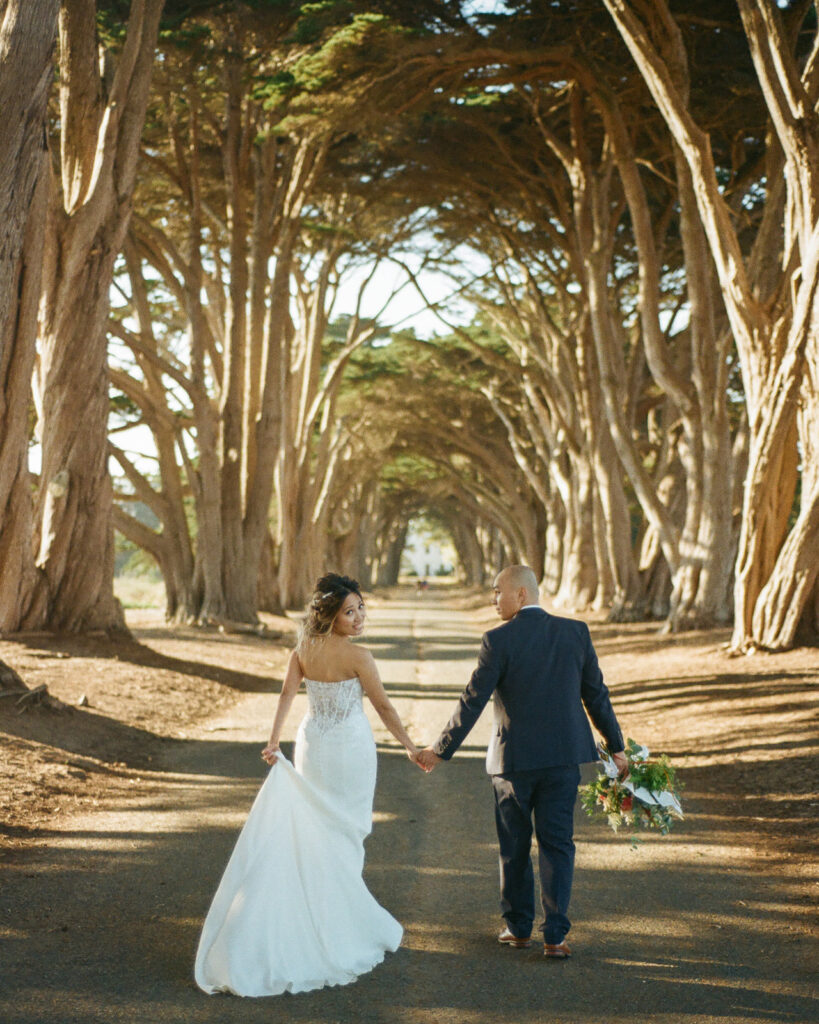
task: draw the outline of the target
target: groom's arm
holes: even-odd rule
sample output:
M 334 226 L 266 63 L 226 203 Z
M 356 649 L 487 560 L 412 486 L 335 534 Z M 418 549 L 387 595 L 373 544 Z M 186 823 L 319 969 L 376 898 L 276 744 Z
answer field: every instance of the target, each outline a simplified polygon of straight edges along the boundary
M 483 637 L 478 659 L 478 664 L 460 698 L 457 706 L 448 723 L 431 749 L 437 757 L 443 760 L 449 760 L 461 744 L 474 725 L 493 693 L 500 680 L 505 660 L 497 650 L 497 638 L 494 646 L 488 633 Z
M 608 688 L 603 680 L 603 676 L 588 628 L 583 625 L 584 660 L 581 681 L 581 698 L 591 720 L 605 739 L 610 752 L 618 753 L 624 750 L 623 736 L 611 702 Z

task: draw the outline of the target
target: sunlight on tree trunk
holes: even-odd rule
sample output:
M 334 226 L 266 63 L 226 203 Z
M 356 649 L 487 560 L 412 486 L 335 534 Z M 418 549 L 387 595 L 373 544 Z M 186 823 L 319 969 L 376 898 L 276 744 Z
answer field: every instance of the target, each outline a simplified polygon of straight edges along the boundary
M 37 583 L 31 542 L 33 517 L 28 459 L 32 373 L 34 364 L 48 178 L 48 159 L 45 144 L 45 115 L 57 24 L 58 0 L 5 0 L 0 3 L 0 104 L 6 128 L 0 135 L 0 630 L 14 630 L 33 612 Z

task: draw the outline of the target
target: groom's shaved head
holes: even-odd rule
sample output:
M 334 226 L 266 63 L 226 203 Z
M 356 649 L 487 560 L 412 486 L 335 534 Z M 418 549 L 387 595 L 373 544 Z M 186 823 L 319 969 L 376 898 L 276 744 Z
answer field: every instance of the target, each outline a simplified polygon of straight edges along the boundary
M 536 577 L 532 569 L 524 565 L 513 565 L 502 570 L 497 577 L 497 582 L 502 582 L 509 585 L 513 589 L 522 588 L 526 590 L 528 598 L 534 603 L 538 601 L 538 585 Z

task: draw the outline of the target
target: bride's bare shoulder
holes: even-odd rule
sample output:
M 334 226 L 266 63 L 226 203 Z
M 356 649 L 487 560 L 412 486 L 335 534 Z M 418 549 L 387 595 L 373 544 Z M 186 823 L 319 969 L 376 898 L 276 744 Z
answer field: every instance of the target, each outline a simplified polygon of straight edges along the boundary
M 367 671 L 372 671 L 375 667 L 375 660 L 372 654 L 368 648 L 360 644 L 351 645 L 351 658 L 357 675 Z
M 295 657 L 303 675 L 308 678 L 317 678 L 324 669 L 324 664 L 327 659 L 324 644 L 309 643 L 298 646 L 294 652 Z

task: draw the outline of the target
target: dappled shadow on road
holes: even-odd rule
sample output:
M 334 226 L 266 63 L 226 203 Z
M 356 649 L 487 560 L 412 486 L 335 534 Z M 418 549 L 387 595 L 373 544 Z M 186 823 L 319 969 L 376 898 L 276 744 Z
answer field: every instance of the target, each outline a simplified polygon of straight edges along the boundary
M 47 745 L 52 751 L 43 755 L 44 760 L 51 759 L 70 764 L 74 762 L 61 755 L 75 755 L 79 758 L 95 758 L 102 762 L 108 761 L 112 764 L 87 765 L 79 761 L 77 765 L 93 771 L 109 772 L 121 767 L 140 769 L 150 767 L 155 744 L 163 741 L 151 731 L 87 710 L 79 710 L 68 706 L 58 711 L 47 709 L 23 716 L 2 716 L 2 729 L 4 733 Z M 111 750 L 116 750 L 115 764 L 111 758 Z
M 192 967 L 199 928 L 242 823 L 267 769 L 259 760 L 259 744 L 219 736 L 161 741 L 141 730 L 121 734 L 123 743 L 146 744 L 172 774 L 141 771 L 130 800 L 67 828 L 40 828 L 38 847 L 4 857 L 0 925 L 4 956 L 0 1016 L 5 1024 L 134 1024 L 285 1024 L 631 1024 L 645 1020 L 658 1024 L 809 1024 L 819 1009 L 812 997 L 810 906 L 806 896 L 808 855 L 815 835 L 816 737 L 810 714 L 817 672 L 783 670 L 766 677 L 741 675 L 738 662 L 720 661 L 713 674 L 671 674 L 652 679 L 645 664 L 613 682 L 614 705 L 636 736 L 652 745 L 653 722 L 662 721 L 665 748 L 682 768 L 686 818 L 667 839 L 652 835 L 636 850 L 601 824 L 578 817 L 578 861 L 572 909 L 574 958 L 565 964 L 546 963 L 538 947 L 518 952 L 498 945 L 497 866 L 490 786 L 482 767 L 484 748 L 470 737 L 452 762 L 425 778 L 390 744 L 380 745 L 375 829 L 367 844 L 367 880 L 374 894 L 406 927 L 403 948 L 352 986 L 257 1001 L 205 996 L 193 984 Z M 392 662 L 388 692 L 431 712 L 430 700 L 455 700 L 461 685 L 417 684 L 397 661 L 409 660 L 413 642 L 429 661 L 463 660 L 465 681 L 478 648 L 475 636 L 458 637 L 451 621 L 411 642 L 401 638 L 400 614 L 370 644 L 378 659 Z M 626 639 L 631 651 L 661 650 L 664 642 L 634 630 Z M 674 642 L 687 653 L 704 641 L 698 636 Z M 791 867 L 802 858 L 802 878 Z
M 623 705 L 632 700 L 644 700 L 649 696 L 659 708 L 659 701 L 667 701 L 666 706 L 679 708 L 688 703 L 694 704 L 707 700 L 742 700 L 749 704 L 754 697 L 775 697 L 779 711 L 791 710 L 797 704 L 782 702 L 783 691 L 787 690 L 788 695 L 815 694 L 819 683 L 819 673 L 807 671 L 781 671 L 767 680 L 738 673 L 718 673 L 698 676 L 666 677 L 659 679 L 636 680 L 618 684 L 616 690 L 618 704 Z M 749 713 L 765 713 L 765 707 L 749 708 Z M 800 700 L 797 705 L 803 708 L 805 701 Z
M 538 947 L 518 952 L 497 945 L 496 862 L 489 784 L 473 758 L 457 759 L 430 778 L 423 777 L 396 752 L 381 752 L 375 829 L 367 844 L 367 880 L 375 896 L 406 925 L 404 947 L 354 985 L 300 995 L 257 1000 L 203 996 L 192 983 L 192 964 L 200 924 L 265 767 L 257 768 L 254 744 L 222 744 L 234 771 L 219 778 L 170 777 L 160 793 L 152 793 L 149 779 L 135 809 L 144 825 L 122 830 L 113 811 L 100 829 L 56 832 L 35 852 L 5 866 L 4 919 L 15 922 L 5 935 L 2 1019 L 10 1024 L 137 1021 L 248 1024 L 259 1022 L 489 1022 L 615 1024 L 643 1020 L 807 1023 L 817 1008 L 810 998 L 807 936 L 793 927 L 800 908 L 789 882 L 754 860 L 718 797 L 697 791 L 686 826 L 668 840 L 653 838 L 636 852 L 601 826 L 579 821 L 578 867 L 573 906 L 575 958 L 566 964 L 545 963 Z M 718 842 L 727 846 L 723 864 L 707 858 L 707 847 Z M 173 816 L 184 805 L 186 826 Z M 202 760 L 213 760 L 210 744 Z
M 812 668 L 784 669 L 761 676 L 719 670 L 724 660 L 712 675 L 670 675 L 660 679 L 630 679 L 612 686 L 612 697 L 622 722 L 633 723 L 644 731 L 635 737 L 651 745 L 652 726 L 658 719 L 675 724 L 672 741 L 663 747 L 675 762 L 685 764 L 683 775 L 687 802 L 706 798 L 713 821 L 757 837 L 764 836 L 782 851 L 782 857 L 795 857 L 809 852 L 819 836 L 816 808 L 819 797 L 819 742 L 815 712 L 819 672 Z
M 440 683 L 434 685 L 426 684 L 419 684 L 412 682 L 399 680 L 397 681 L 384 683 L 385 689 L 392 698 L 406 698 L 423 702 L 439 700 L 451 701 L 453 705 L 458 696 L 462 693 L 464 687 L 460 683 L 451 685 Z M 464 685 L 469 677 L 465 675 Z
M 477 657 L 479 649 L 479 638 L 471 636 L 442 636 L 435 633 L 418 642 L 423 658 L 432 661 L 442 661 L 457 660 L 466 662 Z M 407 660 L 406 642 L 402 643 L 399 639 L 393 640 L 380 638 L 368 641 L 369 647 L 378 661 Z
M 643 653 L 667 650 L 671 645 L 675 648 L 698 648 L 706 644 L 717 650 L 731 640 L 731 629 L 715 630 L 693 630 L 681 633 L 667 634 L 659 624 L 635 623 L 619 624 L 597 623 L 591 624 L 591 630 L 595 645 L 599 652 L 604 653 L 613 648 L 618 654 Z
M 71 765 L 89 771 L 115 774 L 121 769 L 151 772 L 159 770 L 164 764 L 176 764 L 193 773 L 233 775 L 246 760 L 238 756 L 234 744 L 220 741 L 217 733 L 212 740 L 197 740 L 157 734 L 149 729 L 123 722 L 92 710 L 66 706 L 58 711 L 46 709 L 20 716 L 12 714 L 2 716 L 2 729 L 6 734 L 42 744 L 50 749 L 42 754 L 43 759 Z M 384 684 L 391 698 L 424 701 L 454 701 L 461 692 L 461 686 L 427 686 L 400 681 Z M 0 821 L 0 835 L 5 829 Z M 87 759 L 95 759 L 98 763 L 90 763 Z M 258 743 L 251 748 L 257 752 Z

